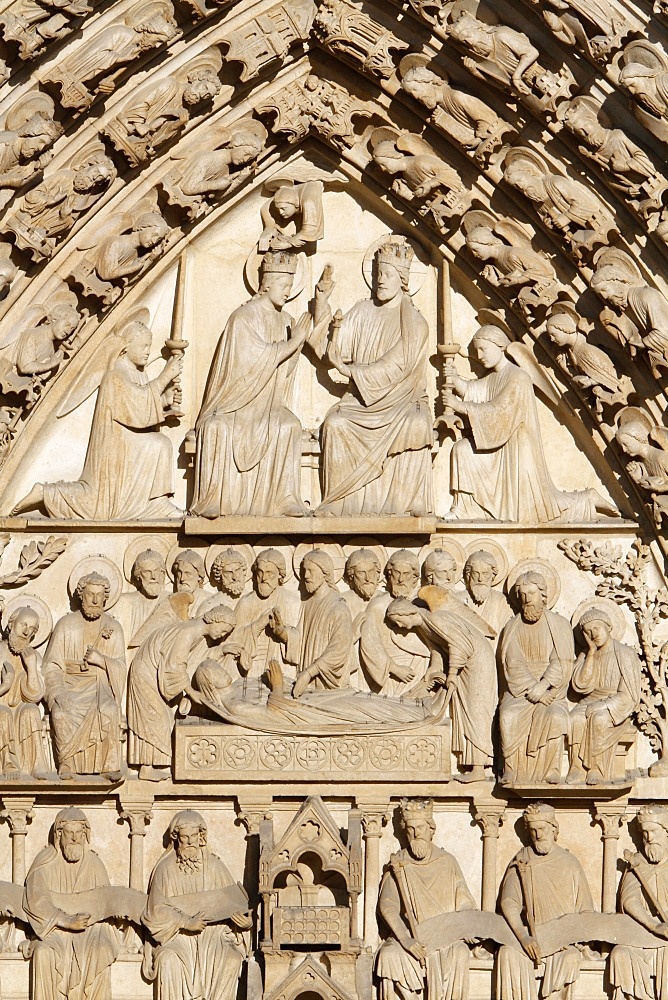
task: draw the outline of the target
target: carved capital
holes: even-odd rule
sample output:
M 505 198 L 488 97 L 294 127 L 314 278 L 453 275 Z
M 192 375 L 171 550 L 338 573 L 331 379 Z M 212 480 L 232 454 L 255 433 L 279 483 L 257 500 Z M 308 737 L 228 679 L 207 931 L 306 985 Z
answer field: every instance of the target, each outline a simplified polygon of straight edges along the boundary
M 481 828 L 483 839 L 489 838 L 498 839 L 501 825 L 504 821 L 505 807 L 489 807 L 481 806 L 475 810 L 475 819 Z
M 23 836 L 27 835 L 27 827 L 35 815 L 33 808 L 35 801 L 34 797 L 21 797 L 17 798 L 6 796 L 2 796 L 2 810 L 0 813 L 0 818 L 5 819 L 9 825 L 10 831 L 10 836 Z
M 147 835 L 145 827 L 149 824 L 153 817 L 153 813 L 149 807 L 144 807 L 138 806 L 135 808 L 125 808 L 121 810 L 120 815 L 121 819 L 128 821 L 130 828 L 130 837 Z
M 377 811 L 363 810 L 361 818 L 363 834 L 365 840 L 372 838 L 380 838 L 382 835 L 383 828 L 389 821 L 390 817 L 390 813 L 381 810 Z
M 260 825 L 263 820 L 270 820 L 274 817 L 271 812 L 267 812 L 263 810 L 247 810 L 239 813 L 238 818 L 245 828 L 247 837 L 260 835 Z
M 627 821 L 626 811 L 624 807 L 620 808 L 616 808 L 607 804 L 601 808 L 596 808 L 595 815 L 595 821 L 601 825 L 602 829 L 602 840 L 606 840 L 611 839 L 618 840 L 620 836 L 620 829 L 622 824 Z

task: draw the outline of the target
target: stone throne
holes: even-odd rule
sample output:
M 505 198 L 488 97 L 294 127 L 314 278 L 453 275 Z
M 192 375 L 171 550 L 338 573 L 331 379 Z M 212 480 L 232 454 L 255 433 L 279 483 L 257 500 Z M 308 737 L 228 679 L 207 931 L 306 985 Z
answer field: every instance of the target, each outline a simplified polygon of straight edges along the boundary
M 316 979 L 326 983 L 329 975 L 343 987 L 342 1000 L 357 1000 L 360 996 L 356 986 L 358 961 L 368 962 L 359 939 L 357 905 L 362 886 L 361 818 L 357 810 L 349 811 L 347 839 L 344 843 L 338 828 L 320 797 L 309 797 L 299 810 L 278 843 L 274 847 L 273 820 L 264 820 L 260 826 L 260 857 L 259 890 L 262 901 L 262 932 L 261 947 L 265 960 L 265 998 L 279 996 L 285 1000 L 297 1000 L 304 988 L 303 976 L 292 974 L 305 966 L 302 957 L 323 972 Z

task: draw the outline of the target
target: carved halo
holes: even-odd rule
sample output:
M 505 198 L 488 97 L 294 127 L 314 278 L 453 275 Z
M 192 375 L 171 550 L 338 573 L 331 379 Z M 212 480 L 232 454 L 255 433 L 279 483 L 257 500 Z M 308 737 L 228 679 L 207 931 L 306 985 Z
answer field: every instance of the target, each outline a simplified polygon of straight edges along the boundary
M 260 289 L 260 268 L 264 254 L 260 253 L 256 244 L 246 260 L 244 272 L 248 287 L 255 293 Z M 292 301 L 299 295 L 305 286 L 306 275 L 305 254 L 296 252 L 294 254 L 297 264 L 291 291 L 287 301 Z
M 538 171 L 542 176 L 548 173 L 550 169 L 545 159 L 533 150 L 527 147 L 515 147 L 509 149 L 506 153 L 503 162 L 504 168 L 515 162 L 523 163 L 530 167 L 533 172 Z
M 6 627 L 13 612 L 22 607 L 28 607 L 36 613 L 39 619 L 39 624 L 34 646 L 38 647 L 44 644 L 50 637 L 53 627 L 53 618 L 49 608 L 42 598 L 32 594 L 23 592 L 12 596 L 5 605 L 2 615 L 3 628 Z
M 652 69 L 660 70 L 668 68 L 668 61 L 662 53 L 658 50 L 656 46 L 643 39 L 639 39 L 631 42 L 625 47 L 621 60 L 623 65 L 636 64 L 640 64 Z
M 55 110 L 55 103 L 48 95 L 36 91 L 32 91 L 13 105 L 7 113 L 4 123 L 4 129 L 8 131 L 15 131 L 23 125 L 31 118 L 40 113 L 49 118 L 53 117 Z
M 545 578 L 547 586 L 547 609 L 552 609 L 559 598 L 561 587 L 561 582 L 558 574 L 554 567 L 547 560 L 537 559 L 524 559 L 517 563 L 509 572 L 506 583 L 507 593 L 510 595 L 519 576 L 528 572 L 535 572 L 540 574 Z
M 493 582 L 493 586 L 500 586 L 505 580 L 508 574 L 509 568 L 509 563 L 507 555 L 504 548 L 495 540 L 487 538 L 473 540 L 465 546 L 465 555 L 466 559 L 475 552 L 480 551 L 484 551 L 488 552 L 494 556 L 497 562 L 498 570 L 497 574 Z
M 577 628 L 580 619 L 585 612 L 592 608 L 598 608 L 606 613 L 612 624 L 612 635 L 614 639 L 621 641 L 625 635 L 627 623 L 621 607 L 613 601 L 607 598 L 601 597 L 594 597 L 583 600 L 574 611 L 571 617 L 571 625 L 579 632 Z
M 159 553 L 165 560 L 166 565 L 171 549 L 169 539 L 156 535 L 149 535 L 145 536 L 139 536 L 131 541 L 128 545 L 125 552 L 123 566 L 125 579 L 129 582 L 132 582 L 132 568 L 137 557 L 140 553 L 146 550 L 151 549 Z
M 97 573 L 106 577 L 110 584 L 110 595 L 104 610 L 109 611 L 117 602 L 122 591 L 123 581 L 121 572 L 117 565 L 110 559 L 102 555 L 91 555 L 80 560 L 71 571 L 68 581 L 68 592 L 71 597 L 75 592 L 80 578 L 90 573 Z
M 255 557 L 255 554 L 252 546 L 246 543 L 231 540 L 228 542 L 210 545 L 204 558 L 205 566 L 208 578 L 210 578 L 213 564 L 217 556 L 228 549 L 232 549 L 240 553 L 246 561 L 247 569 L 245 577 L 247 583 L 251 578 L 251 567 Z
M 456 583 L 460 581 L 462 577 L 463 568 L 465 561 L 465 552 L 463 547 L 459 542 L 454 539 L 440 536 L 436 538 L 428 544 L 422 547 L 418 555 L 421 571 L 424 561 L 431 552 L 438 551 L 444 551 L 450 554 L 455 560 L 457 565 L 456 578 L 451 582 Z
M 645 411 L 638 407 L 632 406 L 626 406 L 620 410 L 617 416 L 617 427 L 621 428 L 630 423 L 639 423 L 647 429 L 648 433 L 654 428 L 654 423 Z
M 594 263 L 596 270 L 600 269 L 606 266 L 611 266 L 616 268 L 620 272 L 622 277 L 634 282 L 643 282 L 643 277 L 638 267 L 629 255 L 624 251 L 611 247 L 603 247 L 594 255 Z
M 413 239 L 389 233 L 374 241 L 368 248 L 364 256 L 362 267 L 364 278 L 368 287 L 372 290 L 373 284 L 373 268 L 375 255 L 379 248 L 387 243 L 400 243 L 407 242 L 412 248 L 414 255 L 411 265 L 409 281 L 409 294 L 413 297 L 423 285 L 427 272 L 427 267 L 420 258 L 422 251 L 419 243 Z
M 444 68 L 433 65 L 431 57 L 425 54 L 419 53 L 410 53 L 401 59 L 399 66 L 399 73 L 402 80 L 409 71 L 416 68 L 423 68 L 427 69 L 435 75 L 441 81 L 447 84 L 450 84 L 450 76 Z
M 314 550 L 320 549 L 326 552 L 332 559 L 334 566 L 334 582 L 338 584 L 342 577 L 345 565 L 345 557 L 344 552 L 340 544 L 329 538 L 323 538 L 317 542 L 303 542 L 298 544 L 295 548 L 293 556 L 293 566 L 295 574 L 299 580 L 299 575 L 301 563 L 305 555 Z
M 253 546 L 254 560 L 261 551 L 271 548 L 275 549 L 282 554 L 285 560 L 286 568 L 286 573 L 285 584 L 294 578 L 293 557 L 294 546 L 284 536 L 266 536 L 257 540 Z
M 380 564 L 382 574 L 388 559 L 388 553 L 386 547 L 368 536 L 358 536 L 351 539 L 343 545 L 343 551 L 346 559 L 355 551 L 363 548 L 372 551 L 376 556 Z

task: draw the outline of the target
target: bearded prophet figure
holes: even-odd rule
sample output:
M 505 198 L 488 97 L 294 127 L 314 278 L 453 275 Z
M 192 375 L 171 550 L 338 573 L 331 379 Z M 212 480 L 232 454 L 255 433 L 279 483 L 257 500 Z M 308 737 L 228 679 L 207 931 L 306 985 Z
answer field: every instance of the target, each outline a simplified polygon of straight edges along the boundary
M 207 826 L 199 813 L 187 810 L 174 815 L 168 830 L 169 846 L 156 865 L 150 878 L 147 907 L 142 920 L 153 939 L 145 950 L 142 970 L 147 979 L 156 983 L 156 1000 L 183 1000 L 188 997 L 210 1000 L 235 1000 L 246 950 L 240 932 L 251 927 L 251 918 L 243 913 L 233 913 L 229 920 L 209 922 L 203 911 L 187 914 L 185 898 L 231 887 L 236 884 L 227 868 L 207 845 Z
M 463 941 L 457 941 L 428 955 L 416 936 L 422 922 L 441 914 L 478 909 L 456 859 L 432 843 L 435 827 L 430 800 L 402 800 L 401 804 L 401 824 L 408 841 L 408 848 L 392 855 L 380 888 L 378 911 L 390 931 L 390 936 L 382 943 L 375 959 L 375 970 L 380 982 L 380 1000 L 417 1000 L 424 996 L 430 1000 L 468 1000 L 469 948 Z
M 254 587 L 252 592 L 240 598 L 235 609 L 237 628 L 268 621 L 269 612 L 276 608 L 282 620 L 287 626 L 296 627 L 299 621 L 300 609 L 299 595 L 284 587 L 287 571 L 285 559 L 280 551 L 270 547 L 258 553 L 252 567 Z M 271 659 L 281 659 L 282 647 L 269 633 L 266 625 L 253 637 L 252 664 L 248 673 L 249 678 L 261 678 Z
M 591 892 L 581 865 L 575 857 L 556 843 L 559 827 L 553 807 L 542 803 L 532 803 L 524 811 L 523 818 L 530 840 L 530 845 L 521 849 L 508 867 L 500 889 L 500 909 L 523 949 L 525 954 L 503 944 L 496 955 L 496 995 L 514 1000 L 538 1000 L 536 966 L 542 961 L 544 965 L 541 992 L 542 1000 L 574 1000 L 574 985 L 579 977 L 582 955 L 576 946 L 568 946 L 550 956 L 542 956 L 534 933 L 541 925 L 567 914 L 593 912 L 594 908 Z
M 111 1000 L 111 966 L 120 952 L 120 941 L 116 930 L 106 922 L 90 923 L 90 915 L 86 913 L 67 914 L 55 904 L 52 894 L 74 894 L 109 886 L 110 882 L 103 861 L 90 848 L 90 826 L 84 813 L 77 808 L 66 808 L 57 814 L 54 824 L 54 843 L 38 853 L 26 877 L 23 907 L 37 940 L 29 942 L 27 950 L 31 959 L 32 1000 L 54 1000 L 61 997 L 70 1000 Z
M 613 949 L 610 955 L 608 970 L 615 1000 L 627 998 L 637 1000 L 665 1000 L 668 988 L 668 809 L 663 805 L 643 805 L 636 816 L 642 837 L 642 851 L 636 853 L 625 851 L 626 867 L 621 879 L 619 893 L 619 909 L 655 935 L 667 940 L 664 948 L 633 948 L 620 944 Z

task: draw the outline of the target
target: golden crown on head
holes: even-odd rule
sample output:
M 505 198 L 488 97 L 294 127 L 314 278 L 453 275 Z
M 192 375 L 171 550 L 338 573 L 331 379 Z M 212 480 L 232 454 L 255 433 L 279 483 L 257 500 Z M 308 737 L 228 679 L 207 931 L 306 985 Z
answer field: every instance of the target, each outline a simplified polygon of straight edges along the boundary
M 297 266 L 297 259 L 295 255 L 291 253 L 283 251 L 271 251 L 264 254 L 261 264 L 261 270 L 262 274 L 275 273 L 282 273 L 295 274 Z
M 409 821 L 423 820 L 431 824 L 433 821 L 433 799 L 416 799 L 402 798 L 400 802 L 400 809 L 402 821 L 405 823 Z
M 408 242 L 403 240 L 400 242 L 395 242 L 389 241 L 383 244 L 376 252 L 375 257 L 378 264 L 385 263 L 390 264 L 406 275 L 410 272 L 410 268 L 415 255 L 413 250 Z

